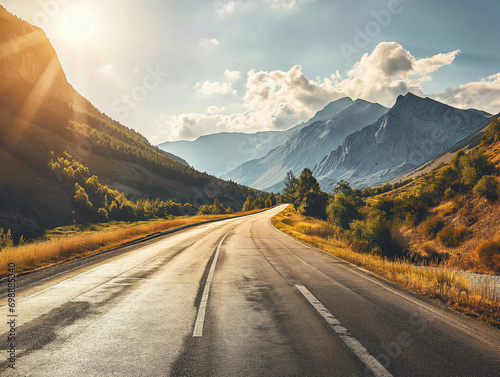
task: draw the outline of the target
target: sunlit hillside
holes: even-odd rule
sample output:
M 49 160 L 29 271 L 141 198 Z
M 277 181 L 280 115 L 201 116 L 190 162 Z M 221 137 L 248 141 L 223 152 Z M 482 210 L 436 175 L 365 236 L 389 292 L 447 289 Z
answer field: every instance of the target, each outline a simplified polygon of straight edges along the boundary
M 85 219 L 80 216 L 75 219 L 75 181 L 71 184 L 59 173 L 49 166 L 49 162 L 67 152 L 99 179 L 100 183 L 134 201 L 146 199 L 190 203 L 196 206 L 211 203 L 216 196 L 226 205 L 239 210 L 248 195 L 254 191 L 194 170 L 182 160 L 153 146 L 140 134 L 124 126 L 101 112 L 75 90 L 67 81 L 54 50 L 43 31 L 12 15 L 0 6 L 0 141 L 0 227 L 12 229 L 16 237 L 37 235 L 41 230 Z

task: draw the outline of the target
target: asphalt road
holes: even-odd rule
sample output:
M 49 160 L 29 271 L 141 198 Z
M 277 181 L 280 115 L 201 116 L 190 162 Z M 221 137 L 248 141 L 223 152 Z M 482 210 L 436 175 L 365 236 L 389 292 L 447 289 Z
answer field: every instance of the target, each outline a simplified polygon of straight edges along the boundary
M 2 323 L 0 374 L 6 376 L 361 376 L 500 376 L 500 340 L 499 331 L 412 294 L 343 261 L 306 246 L 275 230 L 268 221 L 280 207 L 257 215 L 198 226 L 128 248 L 97 261 L 18 288 L 16 312 L 16 369 L 9 369 L 7 359 L 8 311 L 5 294 L 0 300 Z

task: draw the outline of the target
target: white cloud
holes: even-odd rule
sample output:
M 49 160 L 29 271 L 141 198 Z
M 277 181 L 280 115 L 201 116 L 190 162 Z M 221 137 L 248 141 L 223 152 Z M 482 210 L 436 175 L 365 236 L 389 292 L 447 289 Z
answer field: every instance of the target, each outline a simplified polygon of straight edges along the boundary
M 171 140 L 180 139 L 193 139 L 201 135 L 225 131 L 252 132 L 269 129 L 283 129 L 295 124 L 308 117 L 331 100 L 335 92 L 329 79 L 322 82 L 309 80 L 303 75 L 301 66 L 295 66 L 287 72 L 280 71 L 262 72 L 249 71 L 247 75 L 246 92 L 241 105 L 243 111 L 228 115 L 220 115 L 220 108 L 210 107 L 205 114 L 198 113 L 177 115 L 168 117 L 164 116 L 157 126 L 162 128 L 161 132 Z M 195 85 L 196 90 L 205 94 L 219 94 L 230 92 L 231 83 L 211 83 L 207 81 Z
M 441 67 L 451 64 L 458 54 L 459 50 L 418 59 L 400 45 L 393 42 L 383 42 L 378 45 L 371 54 L 364 54 L 343 79 L 338 71 L 328 77 L 311 80 L 305 76 L 300 65 L 296 65 L 288 71 L 257 71 L 253 69 L 248 72 L 245 86 L 246 90 L 239 105 L 242 110 L 231 115 L 223 115 L 218 111 L 209 108 L 206 114 L 182 114 L 163 119 L 163 127 L 172 140 L 179 138 L 194 138 L 203 134 L 226 131 L 252 132 L 277 129 L 286 129 L 310 117 L 329 102 L 345 96 L 355 99 L 360 98 L 373 102 L 377 102 L 389 107 L 393 105 L 398 95 L 410 92 L 425 97 L 421 84 L 432 79 L 431 74 Z M 439 100 L 461 108 L 473 107 L 495 113 L 500 112 L 500 72 L 481 81 L 463 85 L 431 96 Z M 227 70 L 224 75 L 228 82 L 212 82 L 196 83 L 195 88 L 198 92 L 206 95 L 217 94 L 237 94 L 233 88 L 231 78 L 236 78 L 237 74 Z
M 237 71 L 233 71 L 225 70 L 224 75 L 227 80 L 232 82 L 240 80 L 241 76 L 241 72 Z
M 112 77 L 114 74 L 115 70 L 113 64 L 109 63 L 111 64 L 106 64 L 101 67 L 100 67 L 98 71 L 103 74 L 108 78 Z
M 315 0 L 248 0 L 244 1 L 238 0 L 233 0 L 229 1 L 215 1 L 215 12 L 221 20 L 237 13 L 259 9 L 261 10 L 270 8 L 271 10 L 281 12 L 289 12 L 296 11 L 302 4 L 313 1 Z
M 215 5 L 217 15 L 221 18 L 225 18 L 226 16 L 231 14 L 235 12 L 241 5 L 241 1 L 231 1 L 227 2 L 217 1 Z
M 438 54 L 430 58 L 426 58 L 415 61 L 414 68 L 417 73 L 424 75 L 431 73 L 443 66 L 451 64 L 460 52 L 460 50 L 456 50 L 445 54 L 443 53 Z
M 207 114 L 218 114 L 226 110 L 226 108 L 225 107 L 209 106 L 207 109 Z
M 212 39 L 204 39 L 198 44 L 201 46 L 205 48 L 209 49 L 213 47 L 217 46 L 220 44 L 218 40 L 214 38 L 210 38 Z
M 270 4 L 273 9 L 283 11 L 292 11 L 297 10 L 300 5 L 304 3 L 314 1 L 312 0 L 265 0 L 266 2 Z
M 233 88 L 231 83 L 223 82 L 214 82 L 204 81 L 203 83 L 199 82 L 195 84 L 194 89 L 199 93 L 206 96 L 215 95 L 228 95 L 226 94 L 236 95 L 237 91 Z
M 251 127 L 245 127 L 245 123 L 248 119 L 246 114 L 234 114 L 226 116 L 215 112 L 210 107 L 205 114 L 198 113 L 186 114 L 180 114 L 172 116 L 167 116 L 163 114 L 157 125 L 161 128 L 160 134 L 163 135 L 159 138 L 164 140 L 167 136 L 169 140 L 190 139 L 194 139 L 202 135 L 226 131 L 251 131 Z
M 347 78 L 338 82 L 335 86 L 337 91 L 353 98 L 362 98 L 369 101 L 378 102 L 386 106 L 392 106 L 396 97 L 401 94 L 411 92 L 418 95 L 424 95 L 421 84 L 432 79 L 429 74 L 441 67 L 452 63 L 459 51 L 455 51 L 444 54 L 439 54 L 429 58 L 417 59 L 396 42 L 381 42 L 371 54 L 364 54 L 348 73 Z
M 302 67 L 298 65 L 291 68 L 288 72 L 280 71 L 273 71 L 269 72 L 249 70 L 246 85 L 246 93 L 243 98 L 246 108 L 259 114 L 261 124 L 267 124 L 270 129 L 283 129 L 308 116 L 320 107 L 329 102 L 336 93 L 331 80 L 315 81 L 307 79 L 302 72 Z
M 456 88 L 448 88 L 444 93 L 431 95 L 432 97 L 440 101 L 456 107 L 465 109 L 472 108 L 481 109 L 496 115 L 500 112 L 500 73 L 497 73 L 486 78 L 478 82 L 473 82 L 462 85 Z

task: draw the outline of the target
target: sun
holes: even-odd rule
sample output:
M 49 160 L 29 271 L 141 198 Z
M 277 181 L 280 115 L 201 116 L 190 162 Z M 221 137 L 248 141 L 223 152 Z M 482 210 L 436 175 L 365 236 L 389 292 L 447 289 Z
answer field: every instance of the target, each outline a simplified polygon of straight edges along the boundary
M 67 9 L 61 16 L 61 31 L 68 40 L 75 42 L 82 42 L 90 38 L 94 34 L 96 23 L 96 14 L 90 9 L 83 6 L 77 6 Z

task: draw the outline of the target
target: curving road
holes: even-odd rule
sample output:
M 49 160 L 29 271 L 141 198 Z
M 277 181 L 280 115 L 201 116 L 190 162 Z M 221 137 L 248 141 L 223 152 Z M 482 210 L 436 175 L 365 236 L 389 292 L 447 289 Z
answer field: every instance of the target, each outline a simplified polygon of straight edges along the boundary
M 341 260 L 306 246 L 282 234 L 270 225 L 269 220 L 281 207 L 251 216 L 198 226 L 126 248 L 56 275 L 44 277 L 18 288 L 16 327 L 17 345 L 15 370 L 8 368 L 7 352 L 2 351 L 0 371 L 3 376 L 332 376 L 498 376 L 500 368 L 500 337 L 498 331 L 399 288 Z M 7 349 L 7 300 L 4 294 L 0 301 L 2 320 L 1 350 Z

